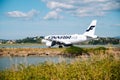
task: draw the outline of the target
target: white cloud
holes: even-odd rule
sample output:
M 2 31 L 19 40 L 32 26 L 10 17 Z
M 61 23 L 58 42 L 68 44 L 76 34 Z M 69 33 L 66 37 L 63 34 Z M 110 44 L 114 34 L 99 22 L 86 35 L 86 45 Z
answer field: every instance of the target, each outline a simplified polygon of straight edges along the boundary
M 120 9 L 120 2 L 117 0 L 68 0 L 70 1 L 66 0 L 43 0 L 46 4 L 48 8 L 49 8 L 53 11 L 54 11 L 58 8 L 61 9 L 62 12 L 68 13 L 75 16 L 81 16 L 79 17 L 86 16 L 102 16 L 108 13 L 108 11 L 113 10 L 115 10 Z M 58 11 L 57 15 L 59 13 Z
M 69 4 L 63 3 L 52 1 L 50 2 L 49 3 L 48 1 L 47 6 L 52 9 L 57 8 L 64 8 L 69 9 L 74 8 L 74 6 Z
M 7 12 L 7 15 L 10 17 L 19 18 L 23 18 L 27 19 L 32 18 L 39 13 L 37 12 L 39 11 L 37 11 L 33 9 L 31 11 L 24 13 L 26 12 L 16 11 Z
M 118 3 L 114 1 L 112 2 L 108 2 L 105 4 L 101 4 L 98 6 L 102 7 L 102 10 L 110 10 L 119 9 L 120 7 L 120 3 Z
M 14 17 L 27 17 L 27 14 L 24 13 L 19 11 L 14 11 L 6 13 L 9 15 L 7 16 Z
M 87 3 L 94 2 L 105 2 L 109 0 L 83 0 L 83 2 Z
M 64 17 L 60 15 L 59 14 L 60 10 L 58 9 L 55 10 L 50 12 L 44 17 L 45 20 L 49 20 L 58 19 L 62 19 Z
M 77 9 L 76 11 L 72 12 L 69 12 L 75 16 L 83 17 L 86 16 L 102 16 L 106 13 L 104 12 L 98 11 L 94 11 L 94 10 L 90 8 L 85 8 L 87 9 L 81 8 L 83 9 Z M 93 12 L 95 13 L 92 13 Z

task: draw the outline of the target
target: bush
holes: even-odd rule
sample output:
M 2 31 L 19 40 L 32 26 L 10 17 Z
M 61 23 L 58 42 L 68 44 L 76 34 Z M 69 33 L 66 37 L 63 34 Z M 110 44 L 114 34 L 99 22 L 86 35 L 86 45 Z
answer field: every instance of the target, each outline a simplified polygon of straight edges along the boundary
M 82 55 L 83 52 L 85 52 L 83 48 L 72 46 L 70 47 L 65 49 L 64 53 L 71 56 L 75 56 Z

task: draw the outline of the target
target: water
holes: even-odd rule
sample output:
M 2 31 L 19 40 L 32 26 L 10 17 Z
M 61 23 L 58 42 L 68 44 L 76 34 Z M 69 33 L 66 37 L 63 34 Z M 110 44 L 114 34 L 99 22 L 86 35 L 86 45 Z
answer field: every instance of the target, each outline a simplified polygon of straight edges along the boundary
M 48 61 L 56 63 L 58 63 L 62 61 L 70 62 L 72 59 L 73 58 L 66 58 L 68 57 L 64 58 L 59 56 L 50 57 L 52 56 L 46 56 L 40 57 L 34 56 L 30 56 L 28 57 L 0 57 L 0 70 L 8 69 L 12 67 L 14 65 L 24 64 L 27 65 L 35 64 L 36 65 L 40 63 L 44 63 L 44 62 Z

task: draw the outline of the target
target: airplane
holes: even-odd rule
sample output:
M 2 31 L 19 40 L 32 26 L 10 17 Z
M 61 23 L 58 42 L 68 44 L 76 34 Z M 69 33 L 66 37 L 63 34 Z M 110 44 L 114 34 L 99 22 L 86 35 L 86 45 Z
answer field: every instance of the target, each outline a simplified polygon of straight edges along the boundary
M 92 20 L 91 24 L 90 25 L 87 29 L 83 34 L 79 34 L 65 35 L 53 35 L 45 36 L 43 40 L 42 38 L 42 43 L 45 43 L 47 47 L 52 47 L 56 45 L 60 46 L 58 47 L 61 48 L 64 46 L 65 47 L 69 46 L 73 46 L 73 45 L 81 42 L 88 41 L 94 39 L 98 38 L 97 37 L 97 35 L 95 35 L 95 31 L 97 20 Z

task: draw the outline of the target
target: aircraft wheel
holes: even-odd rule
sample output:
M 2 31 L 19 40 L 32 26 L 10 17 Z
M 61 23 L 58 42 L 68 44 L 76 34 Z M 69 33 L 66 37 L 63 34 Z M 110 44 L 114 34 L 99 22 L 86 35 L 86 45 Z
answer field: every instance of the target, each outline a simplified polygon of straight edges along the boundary
M 51 48 L 51 46 L 47 47 L 50 48 Z
M 63 46 L 61 45 L 59 45 L 59 48 L 63 48 Z

